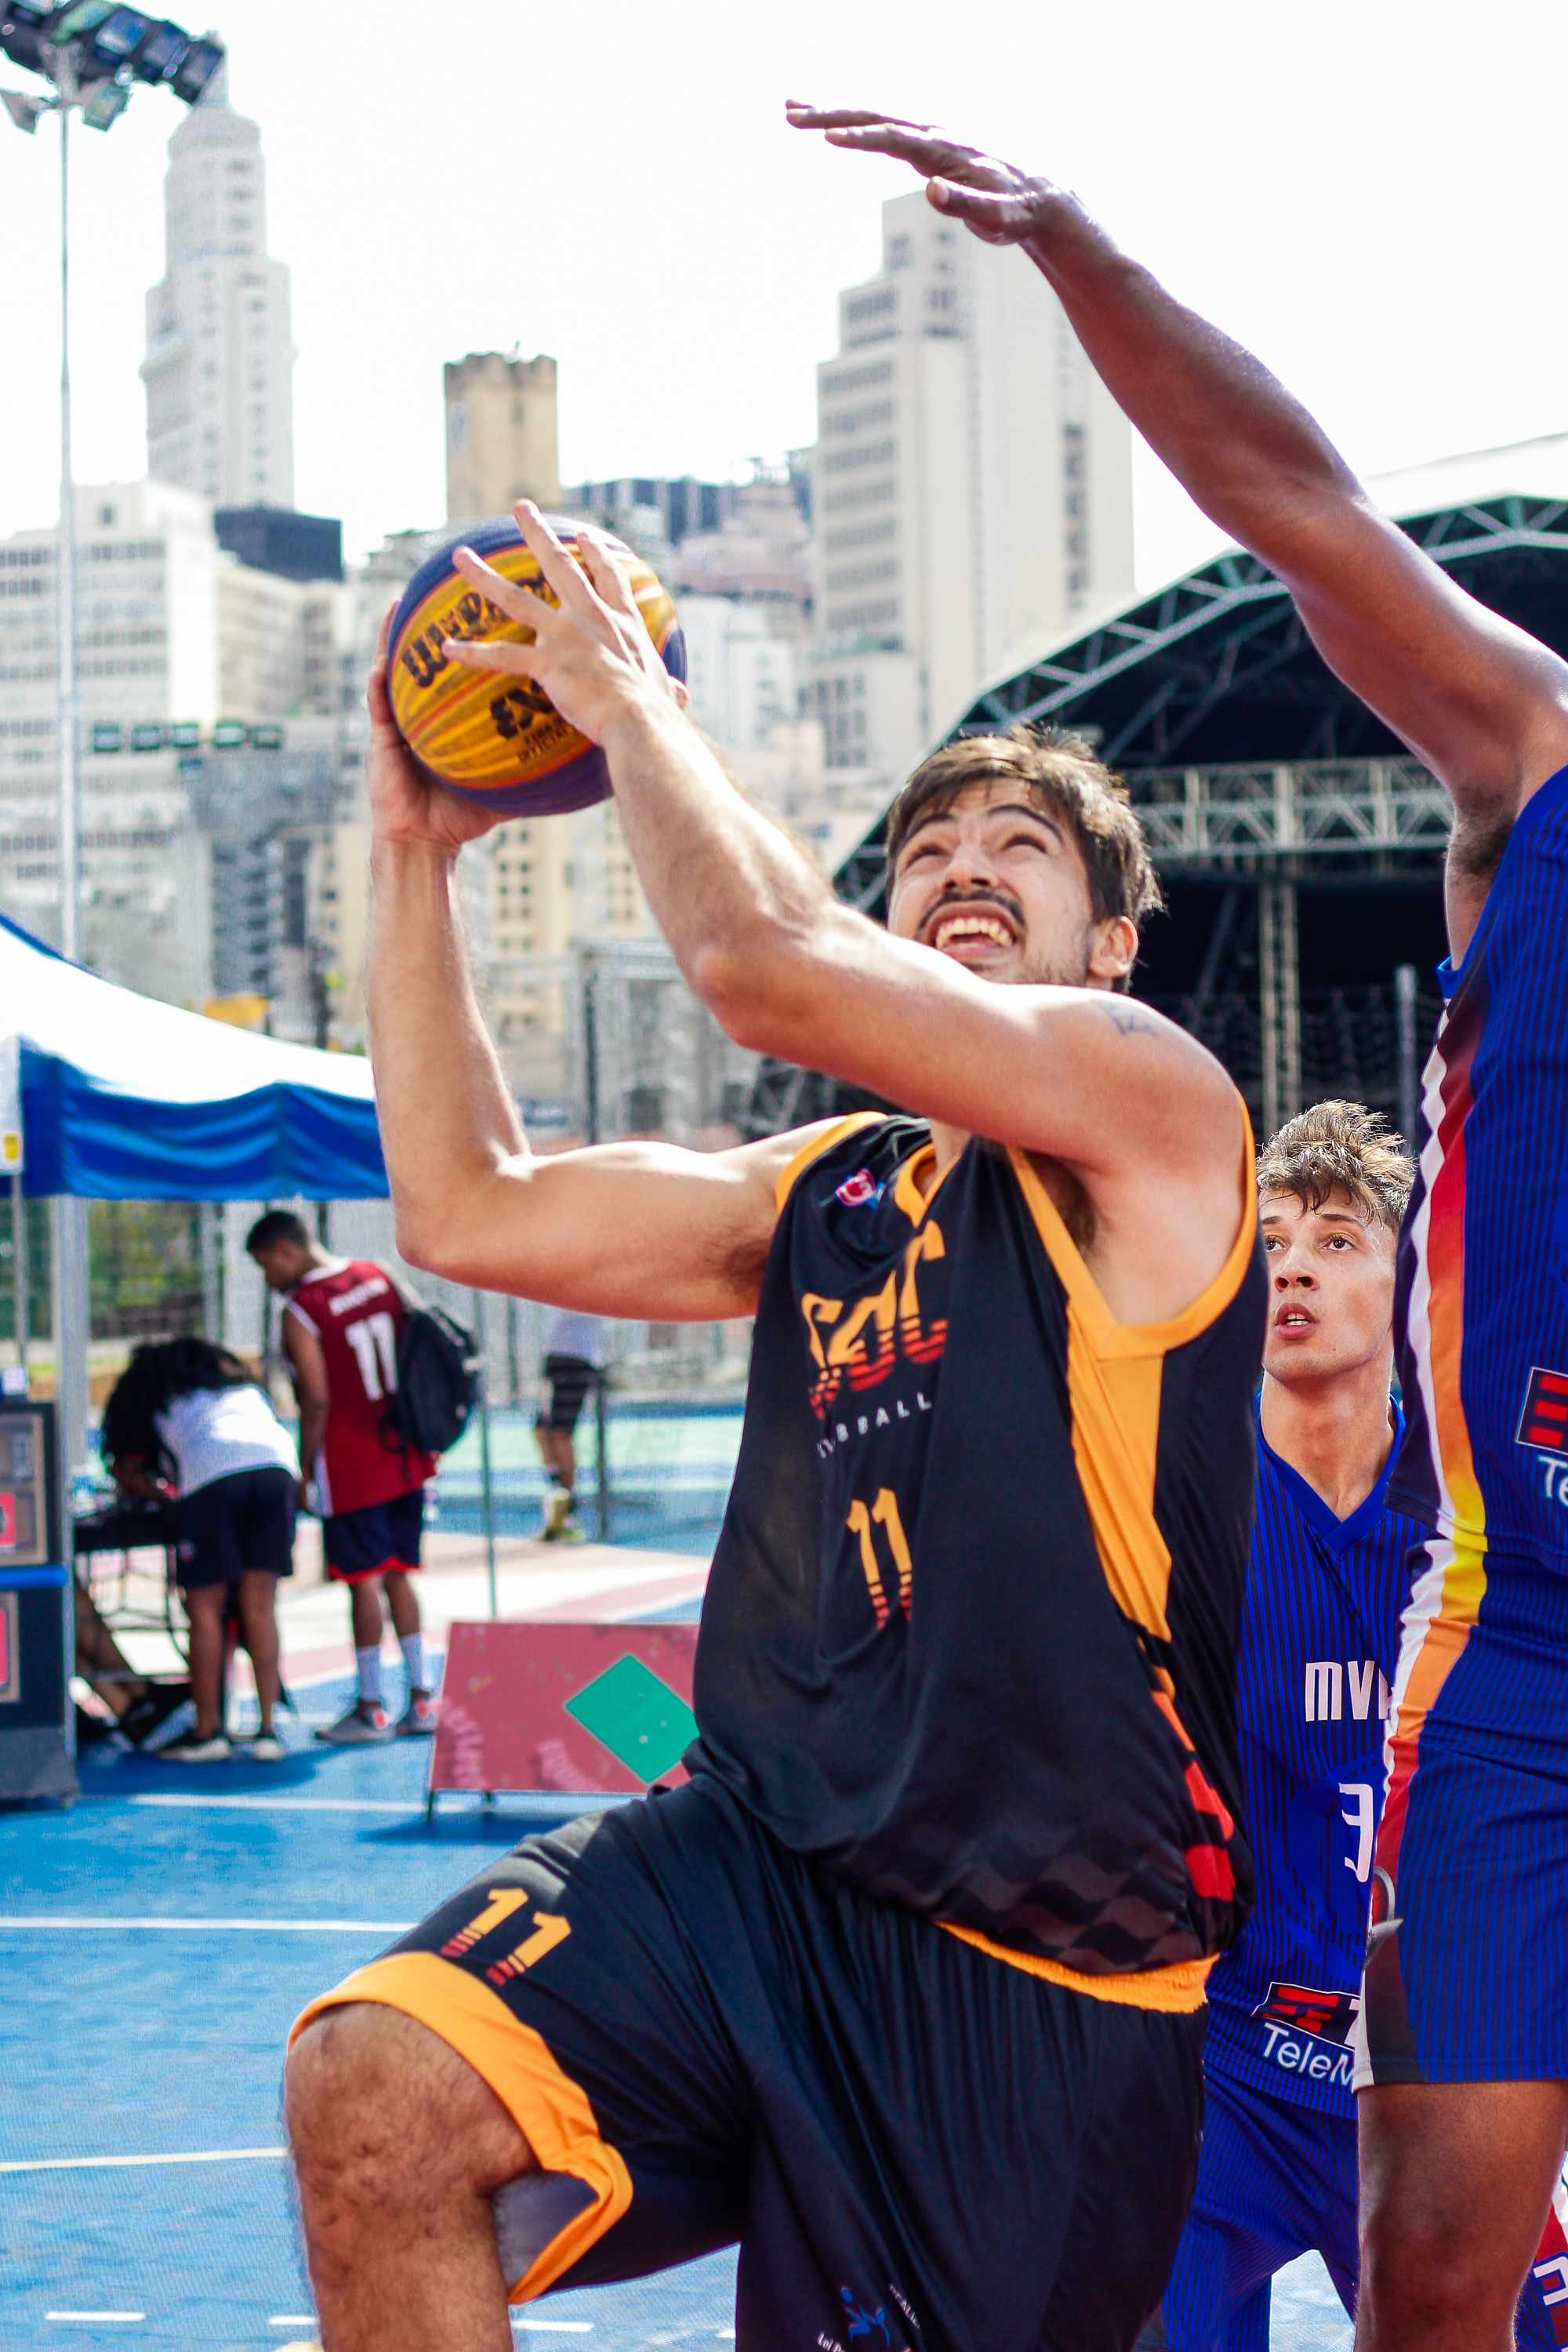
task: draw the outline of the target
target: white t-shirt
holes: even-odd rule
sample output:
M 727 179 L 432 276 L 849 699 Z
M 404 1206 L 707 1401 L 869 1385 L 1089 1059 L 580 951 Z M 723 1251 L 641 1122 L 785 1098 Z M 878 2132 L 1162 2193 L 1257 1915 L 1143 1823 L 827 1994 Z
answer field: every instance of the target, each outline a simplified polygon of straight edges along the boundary
M 217 1390 L 195 1390 L 173 1400 L 153 1418 L 155 1430 L 176 1465 L 178 1491 L 183 1496 L 223 1477 L 248 1469 L 279 1467 L 299 1477 L 299 1462 L 293 1443 L 279 1423 L 268 1398 L 259 1387 L 248 1383 Z
M 604 1363 L 604 1344 L 601 1318 L 591 1315 L 564 1310 L 556 1314 L 547 1328 L 545 1341 L 545 1356 L 571 1356 L 601 1369 Z

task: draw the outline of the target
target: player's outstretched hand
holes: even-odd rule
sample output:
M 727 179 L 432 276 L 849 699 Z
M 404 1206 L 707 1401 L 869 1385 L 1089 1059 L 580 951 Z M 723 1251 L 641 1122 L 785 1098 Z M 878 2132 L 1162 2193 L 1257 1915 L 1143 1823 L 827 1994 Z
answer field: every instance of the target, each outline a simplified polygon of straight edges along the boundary
M 824 131 L 829 144 L 888 155 L 905 162 L 927 179 L 929 199 L 937 209 L 963 223 L 979 239 L 999 245 L 1026 242 L 1043 225 L 1047 209 L 1066 193 L 1047 179 L 1032 177 L 1015 166 L 961 143 L 933 126 L 913 124 L 863 110 L 823 109 L 793 100 L 785 104 L 786 121 L 795 129 Z
M 528 632 L 527 642 L 495 638 L 445 641 L 446 657 L 474 668 L 514 676 L 534 683 L 567 721 L 593 741 L 602 743 L 616 717 L 651 694 L 686 705 L 686 689 L 668 675 L 638 610 L 627 573 L 600 534 L 585 529 L 578 535 L 587 570 L 565 549 L 533 502 L 521 499 L 513 509 L 521 535 L 539 562 L 542 583 L 533 589 L 508 580 L 467 547 L 456 551 L 455 565 L 490 603 Z
M 393 718 L 387 692 L 387 649 L 392 614 L 390 608 L 382 624 L 376 657 L 368 678 L 367 698 L 370 723 L 367 771 L 367 789 L 374 836 L 382 843 L 431 847 L 451 855 L 500 821 L 481 805 L 447 790 L 428 775 L 413 756 Z

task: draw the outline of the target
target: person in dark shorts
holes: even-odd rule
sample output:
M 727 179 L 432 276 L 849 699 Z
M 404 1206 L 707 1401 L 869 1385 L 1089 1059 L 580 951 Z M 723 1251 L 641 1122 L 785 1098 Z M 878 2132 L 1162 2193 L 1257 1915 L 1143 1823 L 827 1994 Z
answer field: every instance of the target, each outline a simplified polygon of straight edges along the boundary
M 541 1531 L 542 1540 L 582 1540 L 582 1532 L 575 1523 L 575 1471 L 574 1432 L 588 1391 L 603 1375 L 603 1336 L 599 1318 L 562 1311 L 553 1318 L 547 1333 L 542 1374 L 550 1388 L 549 1402 L 535 1422 L 535 1437 L 552 1482 L 544 1500 Z
M 329 1579 L 349 1586 L 358 1687 L 355 1700 L 338 1721 L 317 1730 L 317 1738 L 332 1745 L 374 1744 L 392 1737 L 428 1737 L 435 1728 L 435 1702 L 426 1680 L 418 1599 L 408 1580 L 419 1569 L 425 1484 L 436 1475 L 437 1459 L 401 1442 L 386 1426 L 387 1405 L 397 1386 L 397 1344 L 408 1311 L 401 1290 L 387 1268 L 373 1262 L 332 1258 L 293 1212 L 268 1212 L 250 1230 L 246 1244 L 270 1287 L 285 1296 L 281 1337 L 300 1411 L 301 1497 L 311 1486 L 323 1517 L 323 1547 Z M 384 1595 L 404 1659 L 407 1688 L 403 1711 L 394 1725 L 384 1704 L 381 1668 Z
M 588 1313 L 659 1320 L 756 1317 L 743 1435 L 695 1653 L 696 1738 L 664 1792 L 524 1843 L 299 2021 L 286 2101 L 315 2305 L 325 2352 L 504 2347 L 510 2298 L 653 2270 L 738 2238 L 740 2351 L 1012 2352 L 1130 2347 L 1163 2286 L 1194 2178 L 1205 1977 L 1247 1916 L 1253 1875 L 1239 1814 L 1232 1682 L 1256 1467 L 1251 1407 L 1265 1305 L 1250 1132 L 1236 1087 L 1196 1041 L 1125 994 L 1156 886 L 1127 796 L 1080 738 L 1021 731 L 948 747 L 910 779 L 889 818 L 888 931 L 837 901 L 812 861 L 738 794 L 672 698 L 622 572 L 590 534 L 580 571 L 531 506 L 515 511 L 558 604 L 533 600 L 461 551 L 464 574 L 533 641 L 482 641 L 461 657 L 500 671 L 519 660 L 567 719 L 603 745 L 631 854 L 683 971 L 733 1035 L 923 1115 L 853 1114 L 710 1156 L 641 1140 L 532 1159 L 472 993 L 456 916 L 456 848 L 492 820 L 431 784 L 391 724 L 382 664 L 370 682 L 375 925 L 369 977 L 380 1123 L 404 1255 L 455 1279 Z
M 221 1720 L 226 1609 L 232 1591 L 257 1684 L 260 1727 L 246 1751 L 254 1761 L 279 1761 L 286 1752 L 274 1729 L 273 1712 L 279 1688 L 275 1595 L 278 1579 L 291 1575 L 298 1465 L 294 1449 L 254 1370 L 233 1353 L 203 1339 L 188 1338 L 139 1346 L 105 1404 L 100 1438 L 105 1459 L 121 1489 L 152 1500 L 176 1496 L 176 1572 L 189 1620 L 191 1690 L 195 1707 L 195 1725 L 161 1748 L 160 1756 L 191 1763 L 226 1760 L 233 1751 Z

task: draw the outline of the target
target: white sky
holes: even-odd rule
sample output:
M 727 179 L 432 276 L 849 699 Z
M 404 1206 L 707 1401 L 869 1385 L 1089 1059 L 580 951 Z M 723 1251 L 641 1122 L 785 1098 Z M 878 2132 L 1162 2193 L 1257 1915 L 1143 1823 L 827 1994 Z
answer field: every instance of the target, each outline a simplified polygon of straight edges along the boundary
M 814 438 L 814 363 L 834 351 L 836 291 L 878 267 L 879 198 L 913 184 L 897 166 L 835 152 L 784 128 L 784 97 L 876 105 L 944 125 L 1072 184 L 1128 249 L 1270 362 L 1366 472 L 1568 426 L 1568 306 L 1563 299 L 1563 184 L 1553 109 L 1568 67 L 1568 12 L 1552 0 L 791 0 L 777 8 L 733 1 L 470 0 L 457 9 L 389 0 L 207 0 L 230 48 L 233 103 L 262 125 L 270 252 L 292 268 L 297 503 L 344 518 L 351 552 L 444 514 L 441 362 L 474 348 L 551 352 L 561 363 L 563 478 L 688 471 L 719 477 Z M 171 97 L 140 90 L 111 134 L 74 136 L 76 470 L 84 482 L 144 472 L 143 291 L 161 276 L 163 146 L 182 110 Z M 0 214 L 6 225 L 0 320 L 0 532 L 53 520 L 58 479 L 57 152 L 52 125 L 26 141 L 0 116 Z M 1142 451 L 1137 483 L 1140 580 L 1151 585 L 1208 552 L 1215 536 Z

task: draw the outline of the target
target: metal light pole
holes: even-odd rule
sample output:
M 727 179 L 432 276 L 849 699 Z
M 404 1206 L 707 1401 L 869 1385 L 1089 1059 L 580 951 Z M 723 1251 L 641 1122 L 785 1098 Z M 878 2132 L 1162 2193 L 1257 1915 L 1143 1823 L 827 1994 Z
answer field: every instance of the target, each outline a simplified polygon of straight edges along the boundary
M 53 87 L 48 96 L 0 90 L 0 101 L 18 129 L 33 134 L 41 113 L 56 113 L 60 131 L 60 504 L 56 563 L 58 777 L 57 834 L 60 951 L 73 962 L 81 956 L 79 702 L 77 668 L 76 525 L 72 454 L 69 351 L 69 131 L 74 110 L 94 129 L 107 131 L 129 101 L 134 81 L 166 87 L 193 106 L 223 66 L 225 51 L 216 40 L 194 39 L 174 24 L 132 8 L 48 7 L 31 0 L 10 0 L 0 8 L 0 52 Z M 52 1318 L 64 1529 L 69 1545 L 71 1475 L 86 1456 L 89 1322 L 88 1214 L 84 1199 L 58 1195 L 53 1200 Z
M 57 827 L 60 950 L 68 961 L 79 962 L 81 951 L 76 562 L 77 548 L 70 394 L 69 289 L 69 134 L 71 113 L 80 98 L 68 61 L 61 58 L 57 68 L 60 93 L 56 102 L 60 141 L 60 499 L 57 556 L 58 725 L 58 783 Z M 71 1477 L 86 1457 L 90 1322 L 88 1207 L 84 1199 L 57 1194 L 53 1205 L 53 1325 L 56 1394 L 59 1406 L 61 1474 L 65 1490 L 62 1528 L 69 1529 Z

